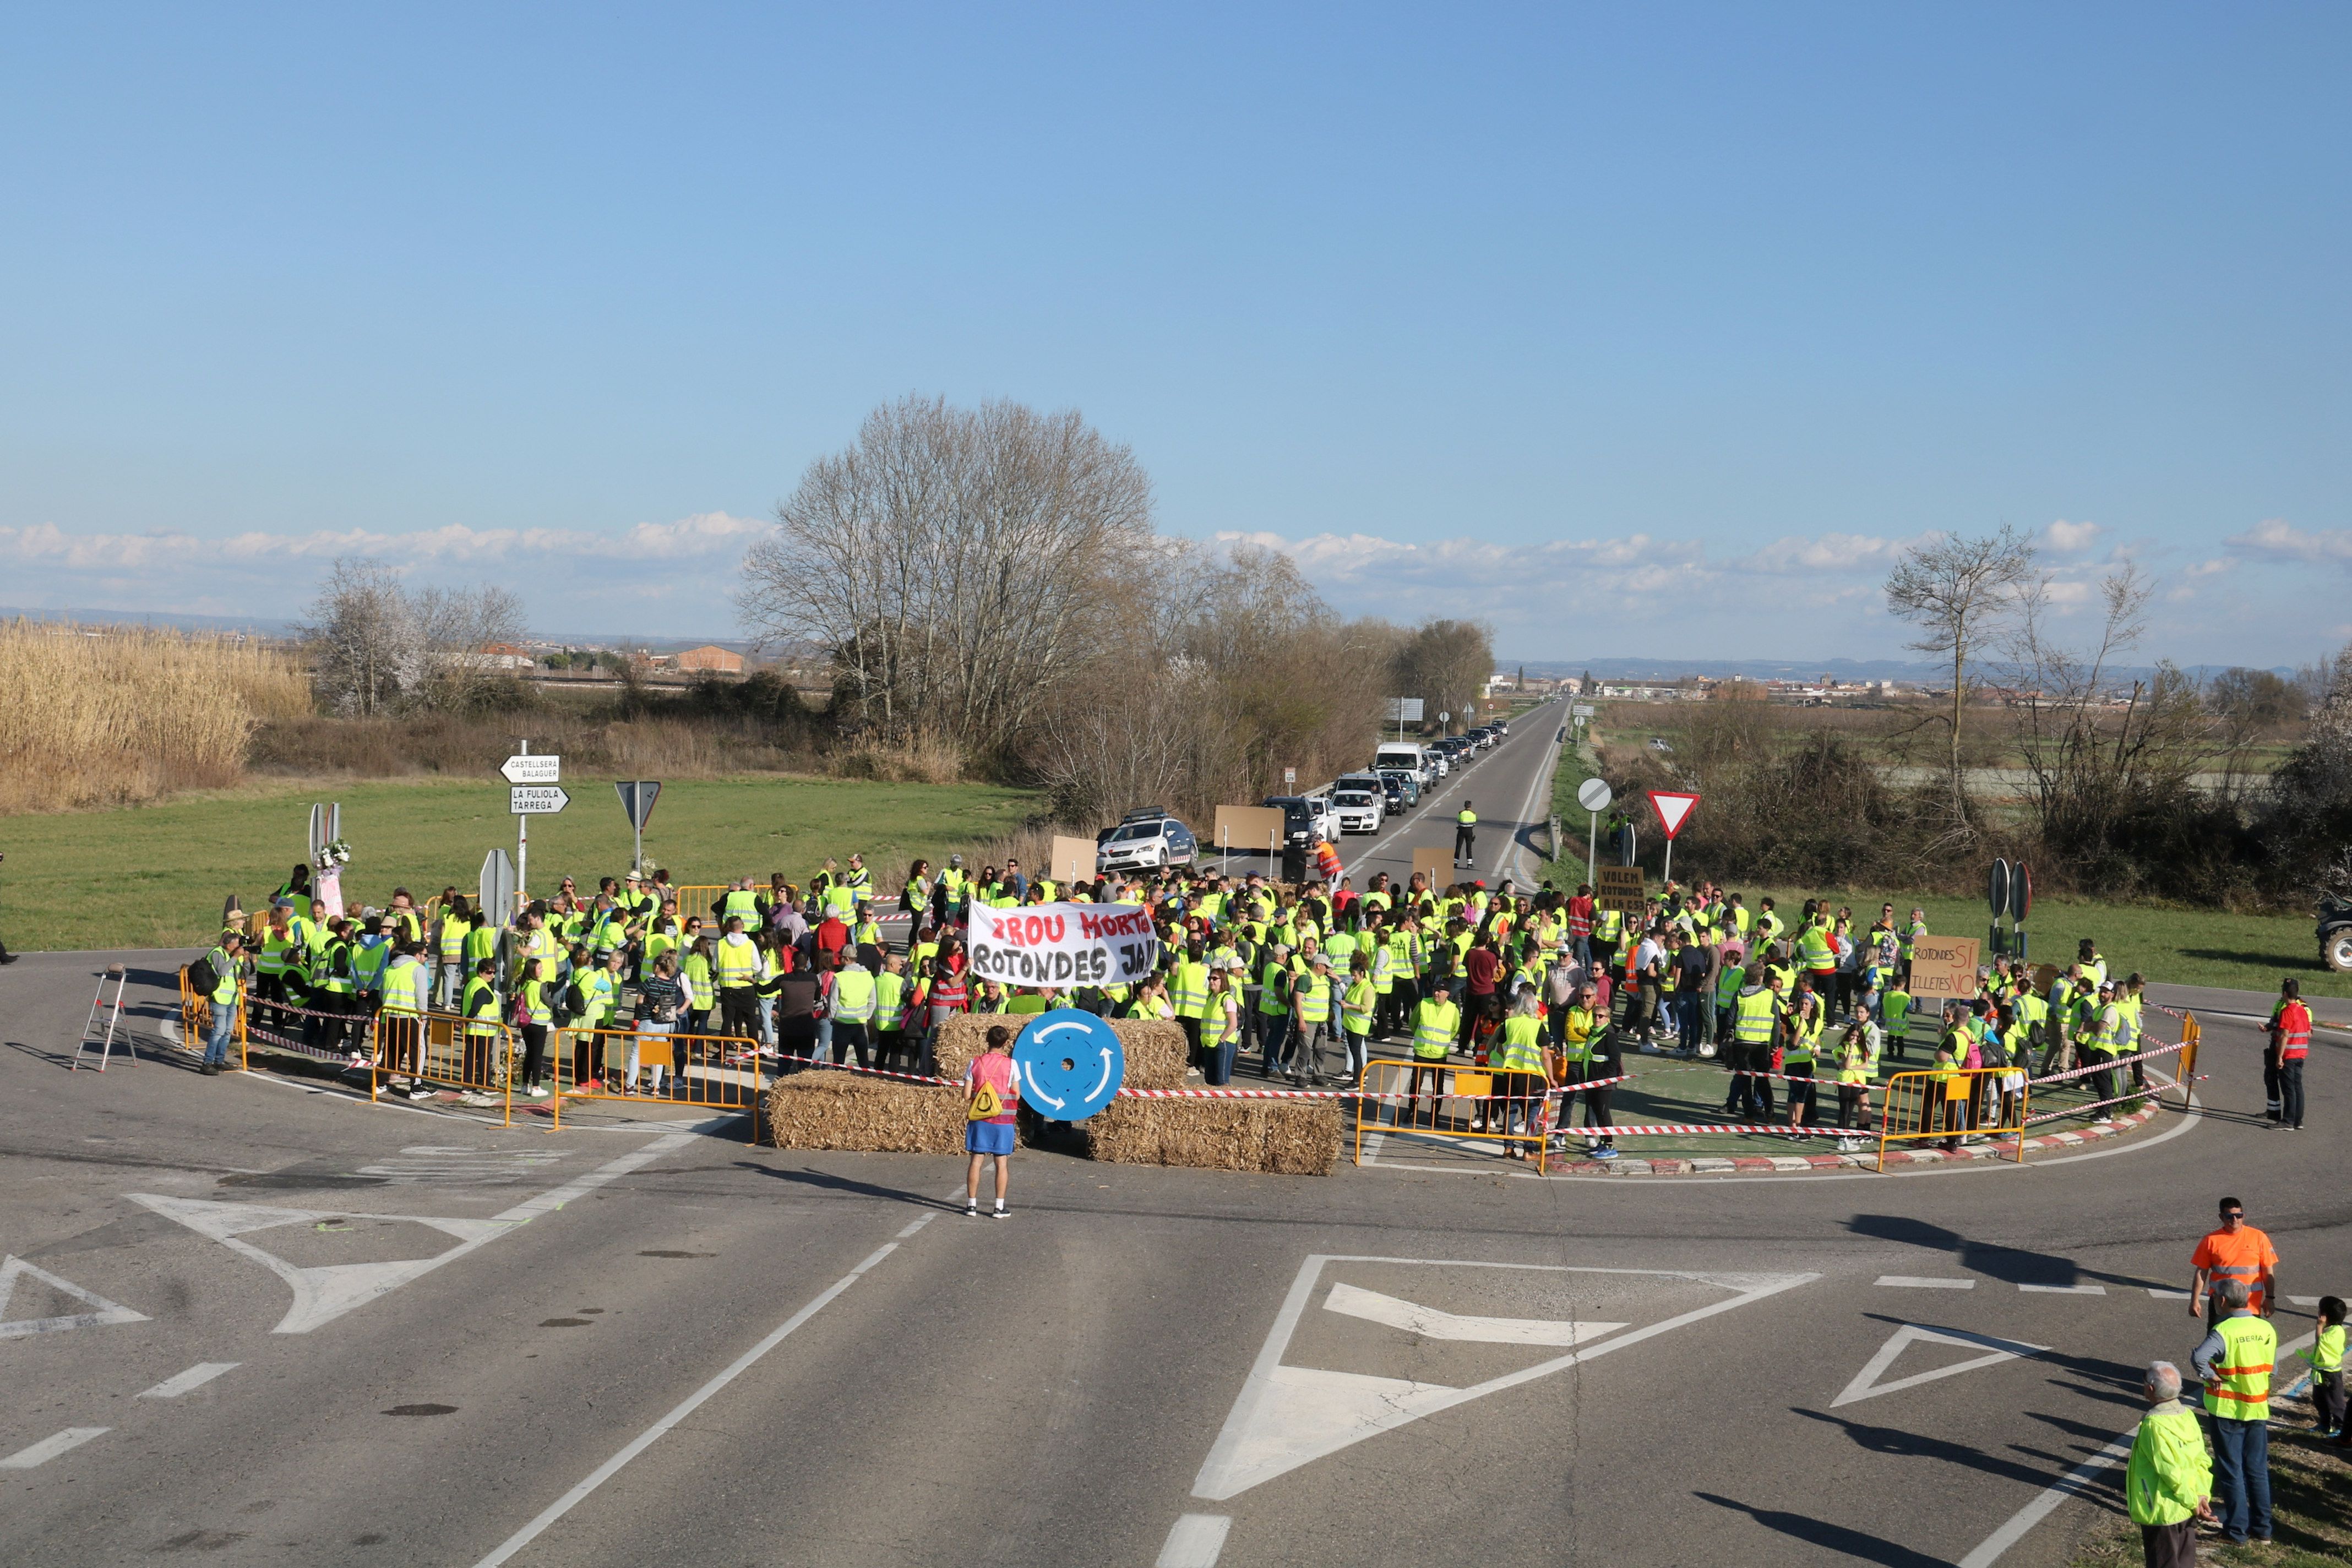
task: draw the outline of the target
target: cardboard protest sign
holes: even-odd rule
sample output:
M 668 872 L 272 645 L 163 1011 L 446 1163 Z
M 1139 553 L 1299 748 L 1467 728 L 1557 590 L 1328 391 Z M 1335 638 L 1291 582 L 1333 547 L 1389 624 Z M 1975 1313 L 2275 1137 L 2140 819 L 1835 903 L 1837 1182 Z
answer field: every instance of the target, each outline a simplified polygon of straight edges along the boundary
M 1645 873 L 1641 867 L 1603 867 L 1594 869 L 1596 908 L 1630 915 L 1645 913 L 1648 907 L 1644 889 Z
M 1279 807 L 1217 805 L 1212 840 L 1223 853 L 1278 853 L 1285 835 L 1285 814 Z
M 1052 839 L 1047 875 L 1053 880 L 1065 884 L 1093 881 L 1097 874 L 1097 846 L 1093 839 L 1055 835 Z
M 1969 999 L 1977 995 L 1980 938 L 1922 935 L 1914 940 L 1909 988 L 1916 1004 L 1952 999 Z
M 1425 886 L 1433 890 L 1440 889 L 1474 874 L 1458 869 L 1450 850 L 1445 848 L 1416 847 L 1412 851 L 1412 872 L 1423 876 Z

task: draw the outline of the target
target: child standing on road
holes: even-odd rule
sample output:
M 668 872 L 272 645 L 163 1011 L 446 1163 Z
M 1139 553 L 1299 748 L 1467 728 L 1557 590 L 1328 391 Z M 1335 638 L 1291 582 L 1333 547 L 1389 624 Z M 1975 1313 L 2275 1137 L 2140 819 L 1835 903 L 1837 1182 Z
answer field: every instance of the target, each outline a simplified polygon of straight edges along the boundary
M 2347 1437 L 2347 1395 L 2344 1358 L 2346 1345 L 2347 1306 L 2344 1298 L 2331 1295 L 2322 1297 L 2318 1304 L 2318 1325 L 2314 1344 L 2305 1354 L 2312 1368 L 2311 1399 L 2315 1415 L 2315 1433 L 2323 1436 Z
M 1013 1032 L 1000 1024 L 987 1030 L 985 1052 L 969 1064 L 963 1082 L 967 1090 L 967 1147 L 970 1156 L 967 1181 L 967 1216 L 976 1215 L 982 1159 L 992 1155 L 994 1161 L 995 1205 L 992 1217 L 1007 1217 L 1008 1162 L 1013 1152 L 1016 1139 L 1015 1118 L 1018 1102 L 1018 1068 L 1011 1056 Z

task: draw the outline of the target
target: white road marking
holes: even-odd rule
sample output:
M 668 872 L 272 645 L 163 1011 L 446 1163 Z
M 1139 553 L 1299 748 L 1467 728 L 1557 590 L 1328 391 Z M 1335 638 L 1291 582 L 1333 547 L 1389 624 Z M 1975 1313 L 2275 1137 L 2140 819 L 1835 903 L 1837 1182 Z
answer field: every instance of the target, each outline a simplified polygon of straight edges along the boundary
M 1918 1289 L 1972 1289 L 1977 1282 L 1972 1279 L 1966 1279 L 1885 1275 L 1877 1278 L 1875 1284 L 1882 1287 Z
M 2153 1288 L 2147 1288 L 2147 1294 L 2151 1300 L 2179 1300 L 2184 1301 L 2189 1299 L 2189 1291 Z
M 478 1563 L 476 1568 L 497 1568 L 530 1542 L 642 1453 L 752 1366 L 856 1282 L 869 1269 L 898 1248 L 896 1241 L 882 1247 L 784 1321 L 509 1538 Z
M 0 1258 L 0 1316 L 4 1318 L 18 1279 L 29 1275 L 57 1291 L 90 1306 L 92 1311 L 0 1322 L 0 1339 L 70 1331 L 76 1328 L 118 1324 L 150 1321 L 146 1315 L 110 1300 L 13 1256 Z
M 1157 1559 L 1155 1568 L 1214 1568 L 1233 1521 L 1227 1516 L 1188 1514 L 1180 1517 L 1172 1527 Z
M 1871 1397 L 1911 1388 L 1966 1372 L 2041 1353 L 2050 1347 L 1958 1331 L 1927 1329 L 1906 1324 L 1895 1332 L 1831 1404 L 1832 1409 Z M 1905 1350 L 1915 1342 L 1985 1349 L 1989 1354 L 1884 1383 L 1876 1381 L 1897 1362 Z
M 1192 1496 L 1222 1501 L 1308 1462 L 1430 1415 L 1524 1384 L 1818 1279 L 1818 1273 L 1775 1274 L 1588 1268 L 1480 1261 L 1318 1254 L 1306 1257 L 1219 1436 L 1194 1480 Z M 1640 1277 L 1703 1282 L 1736 1293 L 1715 1302 L 1469 1387 L 1456 1387 L 1284 1364 L 1282 1359 L 1326 1265 L 1336 1262 Z
M 925 1214 L 912 1221 L 897 1234 L 899 1239 L 909 1238 L 938 1216 L 934 1214 Z
M 559 1187 L 512 1206 L 488 1219 L 298 1209 L 142 1194 L 129 1194 L 134 1201 L 217 1241 L 278 1274 L 292 1289 L 295 1300 L 273 1333 L 306 1333 L 590 1193 L 694 1141 L 695 1133 L 680 1132 L 662 1136 Z M 299 1267 L 243 1238 L 246 1234 L 286 1226 L 341 1219 L 415 1223 L 456 1237 L 457 1245 L 428 1258 L 386 1262 Z
M 2126 1461 L 2138 1428 L 2135 1426 L 2027 1502 L 2024 1507 L 1967 1555 L 1959 1559 L 1953 1568 L 1990 1568 L 2000 1557 L 2070 1498 L 2091 1495 L 2090 1479 L 2101 1470 L 2116 1467 Z M 2315 1336 L 2306 1334 L 2294 1342 L 2279 1346 L 2275 1354 L 2284 1355 L 2308 1346 Z
M 0 1460 L 0 1469 L 32 1469 L 109 1431 L 108 1427 L 68 1427 Z
M 2317 1307 L 2320 1298 L 2315 1296 L 2289 1296 L 2285 1298 L 2293 1305 L 2310 1307 Z M 2187 1293 L 2183 1292 L 2179 1294 L 2185 1299 Z
M 2104 1296 L 2106 1292 L 2105 1287 L 2096 1285 L 2060 1285 L 2020 1283 L 2017 1288 L 2022 1293 L 2056 1294 L 2088 1296 Z
M 210 1382 L 241 1364 L 236 1363 L 200 1363 L 173 1376 L 142 1392 L 134 1397 L 152 1399 L 171 1399 L 179 1397 Z
M 1623 1322 L 1609 1322 L 1520 1319 L 1454 1314 L 1349 1285 L 1335 1281 L 1325 1300 L 1325 1310 L 1411 1332 L 1430 1340 L 1569 1347 L 1628 1326 Z

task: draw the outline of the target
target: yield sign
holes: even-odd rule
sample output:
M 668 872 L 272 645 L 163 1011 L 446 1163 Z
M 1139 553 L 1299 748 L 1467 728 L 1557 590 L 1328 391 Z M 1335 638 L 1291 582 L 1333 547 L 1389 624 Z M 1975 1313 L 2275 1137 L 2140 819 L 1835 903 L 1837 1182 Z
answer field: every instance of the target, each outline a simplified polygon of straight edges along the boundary
M 1226 1500 L 1312 1461 L 1438 1412 L 1527 1383 L 1820 1278 L 1815 1274 L 1706 1273 L 1507 1265 L 1423 1259 L 1310 1255 L 1302 1263 L 1258 1356 L 1192 1487 L 1193 1497 Z M 1622 1323 L 1457 1315 L 1335 1280 L 1323 1299 L 1324 1310 L 1433 1340 L 1562 1349 L 1566 1352 L 1467 1386 L 1292 1364 L 1284 1358 L 1314 1300 L 1327 1265 L 1391 1264 L 1454 1269 L 1507 1268 L 1557 1275 L 1641 1277 L 1721 1290 L 1723 1297 L 1635 1329 Z
M 1905 1324 L 1885 1342 L 1832 1404 L 1832 1408 L 2014 1359 L 2042 1354 L 2048 1347 L 1954 1330 L 1936 1330 Z M 1980 1349 L 1987 1353 L 1935 1369 L 1885 1382 L 1877 1381 L 1914 1342 Z
M 1701 799 L 1699 795 L 1693 793 L 1650 791 L 1648 798 L 1668 840 L 1674 839 Z

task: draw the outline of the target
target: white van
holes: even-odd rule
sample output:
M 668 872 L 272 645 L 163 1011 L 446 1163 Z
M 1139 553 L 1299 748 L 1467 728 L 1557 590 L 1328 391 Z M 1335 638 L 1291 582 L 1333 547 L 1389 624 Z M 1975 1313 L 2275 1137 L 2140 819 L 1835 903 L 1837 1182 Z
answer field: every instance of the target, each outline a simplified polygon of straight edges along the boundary
M 1424 785 L 1434 781 L 1438 774 L 1433 768 L 1426 748 L 1417 742 L 1383 742 L 1377 745 L 1372 770 L 1401 770 L 1412 772 Z

